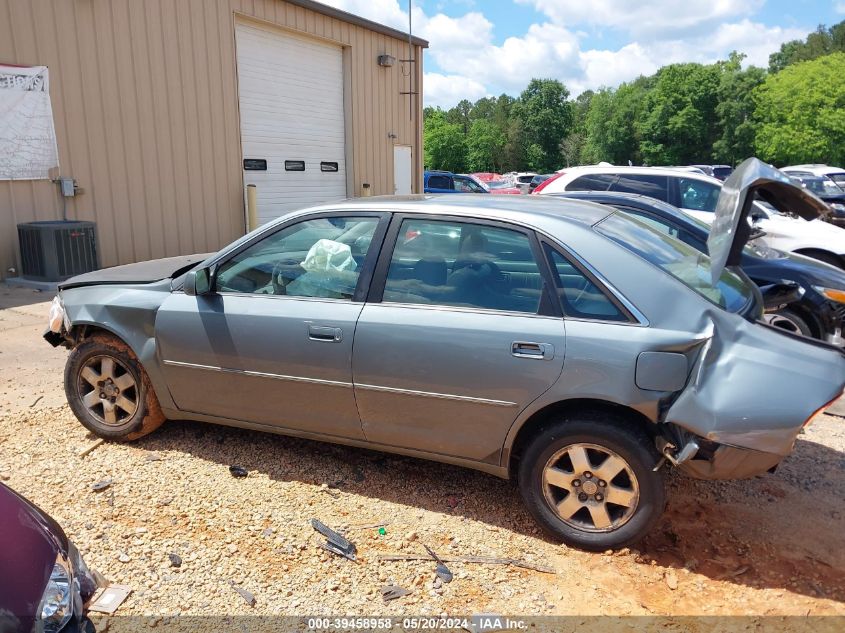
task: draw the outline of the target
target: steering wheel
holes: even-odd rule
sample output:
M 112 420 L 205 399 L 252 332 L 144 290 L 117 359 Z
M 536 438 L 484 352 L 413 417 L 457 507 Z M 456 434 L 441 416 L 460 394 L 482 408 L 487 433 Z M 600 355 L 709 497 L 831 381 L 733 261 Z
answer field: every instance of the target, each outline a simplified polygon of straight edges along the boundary
M 302 270 L 299 266 L 299 262 L 295 260 L 288 259 L 278 261 L 273 268 L 271 282 L 272 280 L 273 293 L 277 295 L 286 295 L 286 286 L 294 280 L 298 275 L 292 276 L 287 274 L 293 269 L 300 269 L 296 272 L 301 272 Z

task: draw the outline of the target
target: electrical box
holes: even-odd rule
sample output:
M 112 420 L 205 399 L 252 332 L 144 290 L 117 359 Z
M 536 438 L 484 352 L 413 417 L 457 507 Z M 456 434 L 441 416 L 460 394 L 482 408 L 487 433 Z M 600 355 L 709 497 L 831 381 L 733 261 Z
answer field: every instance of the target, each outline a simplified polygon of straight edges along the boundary
M 75 181 L 71 178 L 60 178 L 58 181 L 60 186 L 61 195 L 65 197 L 74 197 L 76 193 Z

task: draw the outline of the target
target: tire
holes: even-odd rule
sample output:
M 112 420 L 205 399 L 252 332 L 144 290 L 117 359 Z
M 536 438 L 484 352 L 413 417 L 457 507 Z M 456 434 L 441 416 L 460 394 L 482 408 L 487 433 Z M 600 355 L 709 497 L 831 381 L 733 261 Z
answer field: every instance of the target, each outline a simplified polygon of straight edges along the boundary
M 519 464 L 518 483 L 524 501 L 531 515 L 550 536 L 562 540 L 566 545 L 589 551 L 603 551 L 627 546 L 639 540 L 652 529 L 664 511 L 666 498 L 662 474 L 652 470 L 660 458 L 651 439 L 630 420 L 622 416 L 598 412 L 580 414 L 560 420 L 542 430 L 528 445 Z M 585 502 L 574 495 L 589 493 Z
M 101 438 L 120 441 L 131 441 L 147 435 L 159 427 L 165 420 L 157 398 L 146 373 L 128 345 L 116 337 L 108 334 L 94 334 L 72 350 L 66 363 L 64 378 L 66 396 L 73 412 L 82 425 Z
M 788 309 L 784 309 L 766 316 L 766 319 L 770 325 L 784 329 L 793 333 L 808 337 L 813 338 L 813 334 L 811 329 L 805 319 L 793 311 Z

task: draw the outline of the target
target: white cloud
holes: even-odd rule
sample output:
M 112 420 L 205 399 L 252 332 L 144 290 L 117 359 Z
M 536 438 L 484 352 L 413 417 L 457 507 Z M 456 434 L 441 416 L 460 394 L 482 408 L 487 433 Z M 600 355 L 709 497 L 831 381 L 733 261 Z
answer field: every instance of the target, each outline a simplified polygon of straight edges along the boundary
M 548 17 L 554 23 L 564 25 L 587 24 L 618 29 L 639 35 L 647 34 L 670 38 L 690 29 L 697 29 L 708 24 L 754 14 L 764 4 L 765 0 L 652 0 L 645 2 L 629 0 L 546 0 L 516 0 L 521 3 L 530 5 Z
M 445 109 L 450 108 L 463 99 L 475 101 L 487 95 L 487 88 L 477 80 L 461 75 L 448 75 L 432 72 L 425 72 L 423 79 L 423 95 L 426 106 L 439 106 Z
M 840 14 L 845 14 L 845 1 L 840 1 L 835 3 L 835 11 Z
M 450 107 L 463 98 L 474 100 L 487 95 L 518 94 L 533 77 L 555 78 L 564 82 L 573 95 L 603 86 L 614 86 L 642 75 L 649 75 L 665 64 L 681 62 L 709 63 L 726 58 L 733 49 L 747 54 L 746 64 L 767 65 L 769 56 L 785 41 L 803 38 L 808 30 L 767 26 L 748 18 L 762 6 L 764 0 L 653 0 L 647 3 L 622 0 L 516 0 L 534 7 L 548 17 L 548 22 L 531 25 L 524 34 L 507 38 L 500 44 L 494 44 L 493 25 L 482 12 L 485 3 L 476 3 L 477 9 L 458 17 L 451 17 L 439 12 L 429 16 L 419 5 L 414 7 L 414 33 L 429 41 L 423 90 L 425 104 Z M 322 0 L 328 4 L 402 30 L 407 30 L 407 14 L 399 0 Z M 588 36 L 578 28 L 585 25 L 629 32 L 629 41 L 618 49 L 583 49 L 582 43 Z M 845 0 L 835 0 L 840 4 L 845 11 Z

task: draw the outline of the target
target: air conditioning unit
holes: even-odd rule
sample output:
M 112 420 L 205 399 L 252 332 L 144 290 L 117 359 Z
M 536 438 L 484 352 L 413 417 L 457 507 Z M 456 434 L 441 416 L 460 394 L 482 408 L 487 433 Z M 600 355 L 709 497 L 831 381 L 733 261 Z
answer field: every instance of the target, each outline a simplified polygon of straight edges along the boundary
M 21 258 L 21 274 L 23 278 L 38 281 L 57 282 L 87 272 L 98 269 L 95 223 L 84 221 L 42 221 L 17 224 Z

